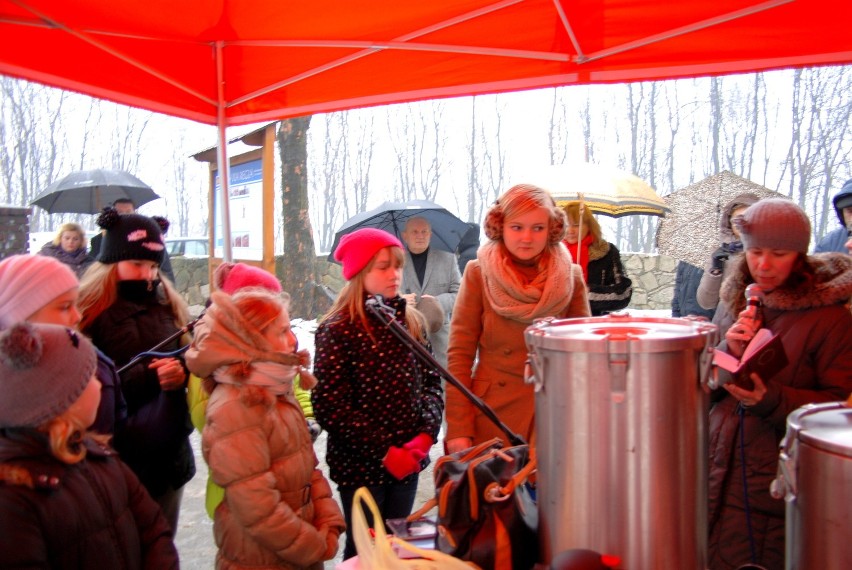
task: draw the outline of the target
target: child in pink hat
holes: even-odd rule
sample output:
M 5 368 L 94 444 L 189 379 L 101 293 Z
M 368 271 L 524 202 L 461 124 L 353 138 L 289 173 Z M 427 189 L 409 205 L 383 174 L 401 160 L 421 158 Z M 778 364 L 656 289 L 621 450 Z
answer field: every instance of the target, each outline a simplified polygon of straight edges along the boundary
M 378 229 L 362 229 L 343 236 L 333 256 L 343 264 L 343 275 L 348 280 L 330 311 L 321 321 L 316 332 L 314 372 L 319 382 L 312 395 L 316 417 L 328 434 L 326 459 L 339 490 L 347 525 L 350 529 L 352 500 L 357 487 L 366 486 L 376 500 L 384 519 L 405 517 L 410 514 L 418 483 L 417 473 L 428 463 L 428 453 L 438 434 L 443 414 L 443 396 L 439 374 L 423 365 L 407 347 L 381 322 L 365 310 L 365 303 L 370 296 L 380 297 L 393 311 L 397 321 L 428 347 L 422 314 L 408 306 L 399 294 L 404 256 L 403 246 L 395 236 Z M 355 547 L 351 532 L 347 532 L 344 560 L 355 555 Z

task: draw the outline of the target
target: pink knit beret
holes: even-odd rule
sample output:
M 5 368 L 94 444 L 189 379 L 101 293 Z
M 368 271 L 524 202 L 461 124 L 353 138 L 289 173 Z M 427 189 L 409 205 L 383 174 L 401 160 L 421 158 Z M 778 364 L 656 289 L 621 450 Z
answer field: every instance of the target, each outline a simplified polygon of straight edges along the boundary
M 342 237 L 334 254 L 334 259 L 343 264 L 343 275 L 346 280 L 350 280 L 368 265 L 371 259 L 383 248 L 391 246 L 403 248 L 402 244 L 398 238 L 383 230 L 372 228 L 363 228 L 347 234 Z
M 247 287 L 259 287 L 274 293 L 282 292 L 282 286 L 275 276 L 261 268 L 242 263 L 230 263 L 226 262 L 218 266 L 214 273 L 214 283 L 218 289 L 229 295 Z

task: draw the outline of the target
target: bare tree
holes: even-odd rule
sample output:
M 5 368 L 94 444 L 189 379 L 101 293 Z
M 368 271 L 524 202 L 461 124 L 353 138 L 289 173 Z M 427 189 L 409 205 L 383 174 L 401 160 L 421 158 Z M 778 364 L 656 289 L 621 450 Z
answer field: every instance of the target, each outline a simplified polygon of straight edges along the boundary
M 442 174 L 444 149 L 446 137 L 443 131 L 442 119 L 445 107 L 443 102 L 437 101 L 424 102 L 395 106 L 393 111 L 387 115 L 388 132 L 395 157 L 394 176 L 396 183 L 392 196 L 401 201 L 416 199 L 434 200 L 437 195 Z
M 284 248 L 285 253 L 280 272 L 283 287 L 291 296 L 290 315 L 294 317 L 313 319 L 323 313 L 329 306 L 328 299 L 318 285 L 315 266 L 315 249 L 309 213 L 307 170 L 307 133 L 311 120 L 310 116 L 284 120 L 279 123 L 277 137 L 281 159 Z
M 467 221 L 478 223 L 483 219 L 486 210 L 505 188 L 507 173 L 507 155 L 503 135 L 503 114 L 505 109 L 499 98 L 492 96 L 473 96 L 471 100 L 470 125 L 469 135 L 465 143 L 467 159 L 467 179 L 466 204 L 458 204 L 460 211 L 464 211 Z
M 345 220 L 358 213 L 366 210 L 369 197 L 371 171 L 373 166 L 373 154 L 375 146 L 374 117 L 372 110 L 325 114 L 309 136 L 310 185 L 315 206 L 311 211 L 312 219 L 318 231 L 320 251 L 329 251 L 333 244 L 335 232 Z
M 346 126 L 347 113 L 321 115 L 317 130 L 311 128 L 309 138 L 314 143 L 309 146 L 314 151 L 309 153 L 310 167 L 309 185 L 315 206 L 311 211 L 313 222 L 318 231 L 319 242 L 321 251 L 329 251 L 332 245 L 335 229 L 339 221 L 346 213 L 346 205 L 349 198 L 342 169 L 345 140 L 345 129 L 341 134 L 335 131 L 336 125 Z M 335 196 L 339 191 L 340 196 L 337 200 Z
M 550 127 L 548 130 L 548 147 L 550 158 L 550 164 L 556 165 L 564 163 L 568 158 L 568 135 L 569 113 L 568 106 L 565 100 L 564 93 L 564 88 L 558 87 L 553 89 L 553 94 L 550 115 Z M 588 105 L 588 97 L 586 101 Z
M 52 182 L 61 170 L 62 157 L 61 146 L 64 139 L 63 120 L 68 94 L 23 81 L 0 76 L 0 143 L 4 147 L 0 159 L 0 178 L 4 187 L 4 194 L 6 203 L 28 206 L 32 199 Z M 31 221 L 31 230 L 39 231 L 46 213 L 35 207 Z
M 850 132 L 850 89 L 852 85 L 848 72 L 830 68 L 817 68 L 808 70 L 794 70 L 792 77 L 793 97 L 791 103 L 792 135 L 783 169 L 788 173 L 788 194 L 807 210 L 813 222 L 817 239 L 833 226 L 828 223 L 835 218 L 831 202 L 832 194 L 844 179 L 834 173 L 850 173 L 850 148 L 848 143 Z
M 349 163 L 351 167 L 350 173 L 353 189 L 352 195 L 353 199 L 351 215 L 366 209 L 368 203 L 375 144 L 374 114 L 369 112 L 358 115 L 357 131 L 352 138 L 356 142 L 354 155 Z

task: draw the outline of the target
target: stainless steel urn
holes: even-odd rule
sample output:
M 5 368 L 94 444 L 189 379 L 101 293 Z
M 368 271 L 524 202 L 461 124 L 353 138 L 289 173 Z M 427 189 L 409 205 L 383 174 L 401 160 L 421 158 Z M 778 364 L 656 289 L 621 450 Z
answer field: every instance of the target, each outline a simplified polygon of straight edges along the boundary
M 784 498 L 786 503 L 786 569 L 791 570 L 837 570 L 849 568 L 852 563 L 852 409 L 841 401 L 806 405 L 792 412 L 787 419 L 787 432 L 781 444 L 778 475 L 772 486 L 772 494 L 777 498 Z
M 613 315 L 606 317 L 541 321 L 528 328 L 525 334 L 530 356 L 526 378 L 536 386 L 536 439 L 538 466 L 539 535 L 545 564 L 563 550 L 583 548 L 620 558 L 620 569 L 641 570 L 656 568 L 705 569 L 707 553 L 707 393 L 702 386 L 710 371 L 711 349 L 717 338 L 716 326 L 705 321 Z

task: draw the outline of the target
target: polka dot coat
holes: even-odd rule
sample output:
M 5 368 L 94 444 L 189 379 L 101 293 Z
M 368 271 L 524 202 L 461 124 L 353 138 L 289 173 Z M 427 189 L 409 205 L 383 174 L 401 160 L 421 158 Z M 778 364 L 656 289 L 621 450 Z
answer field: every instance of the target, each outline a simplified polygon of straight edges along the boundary
M 426 433 L 437 439 L 443 411 L 443 398 L 440 377 L 436 371 L 427 369 L 401 341 L 375 317 L 368 313 L 372 337 L 360 321 L 350 322 L 348 315 L 338 315 L 321 323 L 316 332 L 314 372 L 319 382 L 311 394 L 316 418 L 328 435 L 326 459 L 329 465 L 331 479 L 343 488 L 379 485 L 398 482 L 382 466 L 381 460 L 391 446 L 401 446 L 420 433 Z M 398 296 L 385 302 L 396 311 L 395 319 L 405 326 L 405 301 Z

